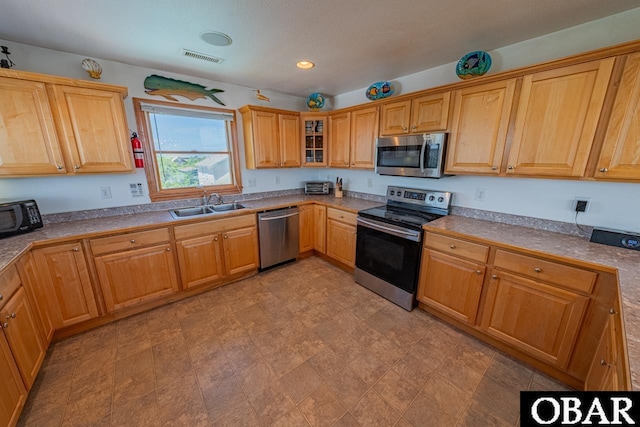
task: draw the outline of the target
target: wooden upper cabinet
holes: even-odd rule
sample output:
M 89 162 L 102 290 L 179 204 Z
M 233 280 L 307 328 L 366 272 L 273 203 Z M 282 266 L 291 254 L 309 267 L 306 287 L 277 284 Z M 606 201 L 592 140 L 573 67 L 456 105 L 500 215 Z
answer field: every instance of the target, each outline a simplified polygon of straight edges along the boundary
M 349 167 L 350 144 L 351 134 L 351 112 L 344 112 L 346 113 L 334 114 L 329 115 L 329 167 L 344 168 Z
M 377 106 L 356 110 L 351 112 L 351 142 L 349 166 L 352 168 L 373 169 L 375 160 L 375 140 L 378 136 L 379 116 L 379 111 Z
M 125 112 L 121 93 L 67 86 L 52 85 L 50 89 L 54 99 L 54 113 L 62 136 L 62 140 L 67 154 L 69 167 L 76 173 L 130 172 L 133 168 L 133 164 Z
M 380 136 L 386 136 L 446 130 L 448 123 L 450 96 L 450 92 L 422 96 L 402 101 L 382 104 L 380 114 Z
M 297 167 L 301 166 L 300 128 L 300 117 L 297 115 L 291 115 L 279 114 L 280 153 L 280 166 L 287 167 Z
M 640 180 L 640 53 L 628 56 L 612 111 L 602 150 L 596 168 L 595 177 L 605 179 Z
M 306 167 L 327 167 L 328 158 L 328 116 L 325 114 L 321 114 L 314 112 L 300 114 L 301 129 L 302 141 L 301 139 L 302 153 L 302 165 Z
M 300 141 L 300 129 L 299 114 L 291 111 L 264 108 L 247 105 L 239 109 L 242 115 L 246 165 L 248 169 L 287 167 L 297 167 L 301 166 Z
M 446 172 L 453 174 L 462 173 L 485 174 L 496 175 L 500 173 L 500 167 L 505 148 L 516 83 L 515 78 L 476 86 L 455 91 L 452 122 L 447 151 Z
M 0 176 L 11 176 L 66 173 L 66 169 L 59 143 L 44 83 L 31 81 L 0 77 Z
M 602 109 L 615 58 L 600 60 L 528 75 L 524 77 L 515 122 L 513 142 L 508 159 L 507 174 L 531 176 L 579 177 L 584 174 L 587 162 Z

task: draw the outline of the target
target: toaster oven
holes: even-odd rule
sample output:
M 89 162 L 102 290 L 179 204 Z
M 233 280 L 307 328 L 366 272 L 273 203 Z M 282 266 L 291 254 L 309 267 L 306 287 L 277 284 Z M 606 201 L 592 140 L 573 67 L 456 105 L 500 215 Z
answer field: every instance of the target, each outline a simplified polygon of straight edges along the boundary
M 304 183 L 304 190 L 306 195 L 327 195 L 330 193 L 331 185 L 330 181 L 308 181 Z

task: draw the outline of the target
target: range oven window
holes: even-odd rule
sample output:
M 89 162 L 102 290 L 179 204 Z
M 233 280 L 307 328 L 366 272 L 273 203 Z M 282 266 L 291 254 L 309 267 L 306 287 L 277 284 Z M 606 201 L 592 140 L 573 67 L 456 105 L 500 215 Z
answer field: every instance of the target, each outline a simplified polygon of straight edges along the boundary
M 414 293 L 416 290 L 420 259 L 421 243 L 409 240 L 359 225 L 357 229 L 356 266 L 362 270 L 396 286 L 410 293 Z

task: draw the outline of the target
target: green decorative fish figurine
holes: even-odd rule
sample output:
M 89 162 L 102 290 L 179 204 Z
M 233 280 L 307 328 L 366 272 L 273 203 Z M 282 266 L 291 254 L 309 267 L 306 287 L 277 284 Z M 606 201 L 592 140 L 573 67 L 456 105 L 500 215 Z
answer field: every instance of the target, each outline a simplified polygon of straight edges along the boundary
M 213 94 L 223 92 L 225 90 L 215 89 L 207 89 L 202 85 L 156 75 L 149 75 L 144 81 L 144 86 L 147 94 L 162 96 L 169 100 L 178 102 L 179 100 L 170 95 L 176 95 L 185 97 L 193 101 L 200 98 L 204 98 L 208 97 L 222 106 L 226 105 Z

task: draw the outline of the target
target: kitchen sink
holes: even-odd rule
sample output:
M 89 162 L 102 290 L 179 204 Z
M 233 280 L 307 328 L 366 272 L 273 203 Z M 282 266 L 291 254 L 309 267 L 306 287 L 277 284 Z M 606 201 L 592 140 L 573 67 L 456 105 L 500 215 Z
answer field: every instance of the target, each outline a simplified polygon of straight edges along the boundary
M 235 203 L 229 203 L 217 205 L 209 205 L 186 208 L 171 210 L 169 211 L 172 217 L 176 218 L 180 218 L 196 216 L 207 215 L 212 215 L 218 213 L 232 211 L 242 209 L 246 207 L 238 203 L 234 202 Z

